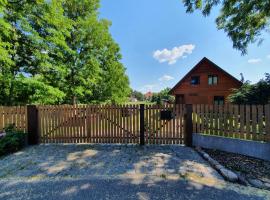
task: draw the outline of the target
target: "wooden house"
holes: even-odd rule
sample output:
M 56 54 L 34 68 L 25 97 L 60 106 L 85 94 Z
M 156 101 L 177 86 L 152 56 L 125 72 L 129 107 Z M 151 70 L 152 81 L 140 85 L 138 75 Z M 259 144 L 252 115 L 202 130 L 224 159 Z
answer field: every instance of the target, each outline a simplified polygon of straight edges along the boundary
M 221 105 L 225 103 L 228 96 L 231 92 L 233 88 L 238 88 L 242 86 L 242 82 L 237 79 L 208 59 L 204 57 L 201 61 L 192 68 L 170 91 L 170 94 L 175 96 L 175 100 L 177 104 L 216 104 Z

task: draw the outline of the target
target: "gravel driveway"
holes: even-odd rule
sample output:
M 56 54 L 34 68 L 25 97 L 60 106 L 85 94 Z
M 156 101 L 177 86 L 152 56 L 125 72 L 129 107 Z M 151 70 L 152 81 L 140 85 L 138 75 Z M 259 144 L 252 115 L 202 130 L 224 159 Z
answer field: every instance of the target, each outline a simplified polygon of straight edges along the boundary
M 266 191 L 225 182 L 221 176 L 213 169 L 191 148 L 180 146 L 147 146 L 143 147 L 131 145 L 41 145 L 30 147 L 24 150 L 0 159 L 0 199 L 102 199 L 212 199 L 270 199 L 270 193 Z

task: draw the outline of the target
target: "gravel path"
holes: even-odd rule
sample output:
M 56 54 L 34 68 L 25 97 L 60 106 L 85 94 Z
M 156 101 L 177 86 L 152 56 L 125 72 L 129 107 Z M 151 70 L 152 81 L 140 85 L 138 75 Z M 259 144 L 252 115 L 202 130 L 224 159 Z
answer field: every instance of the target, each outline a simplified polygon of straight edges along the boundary
M 228 183 L 199 156 L 193 149 L 180 146 L 148 146 L 142 147 L 138 146 L 114 145 L 38 145 L 40 146 L 30 147 L 24 150 L 0 159 L 0 199 L 128 199 L 229 199 L 270 199 L 270 192 L 249 187 L 243 187 L 239 185 Z

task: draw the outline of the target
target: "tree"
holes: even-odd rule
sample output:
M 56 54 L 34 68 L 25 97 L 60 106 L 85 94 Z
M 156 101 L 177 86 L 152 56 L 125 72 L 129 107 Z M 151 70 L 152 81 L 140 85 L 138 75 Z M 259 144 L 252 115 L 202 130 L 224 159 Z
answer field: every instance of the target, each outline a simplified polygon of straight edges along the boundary
M 233 47 L 239 50 L 244 54 L 246 54 L 248 45 L 255 42 L 261 43 L 263 39 L 260 37 L 263 31 L 269 29 L 270 5 L 270 1 L 266 0 L 243 0 L 239 1 L 235 0 L 183 0 L 184 4 L 187 9 L 186 11 L 190 13 L 197 9 L 201 10 L 204 16 L 208 16 L 213 8 L 221 3 L 221 11 L 219 15 L 216 20 L 217 28 L 222 29 L 226 32 L 228 36 L 233 42 Z
M 134 90 L 133 90 L 131 94 L 132 96 L 133 97 L 137 99 L 139 101 L 144 101 L 144 94 L 138 91 Z
M 62 90 L 66 91 L 66 102 L 75 104 L 77 102 L 83 103 L 96 102 L 121 102 L 125 100 L 129 94 L 130 91 L 128 78 L 125 73 L 125 69 L 120 62 L 121 56 L 120 49 L 110 35 L 109 30 L 110 22 L 103 19 L 99 20 L 97 10 L 99 7 L 99 0 L 66 0 L 63 6 L 65 11 L 65 15 L 73 22 L 71 33 L 71 37 L 66 40 L 68 45 L 73 52 L 66 52 L 68 53 L 64 56 L 67 57 L 66 64 L 68 71 L 66 78 L 66 83 Z
M 48 104 L 71 103 L 108 102 L 120 102 L 125 100 L 128 96 L 130 91 L 128 78 L 125 73 L 125 69 L 120 61 L 121 57 L 119 46 L 113 40 L 109 32 L 110 22 L 106 20 L 98 18 L 99 0 L 45 0 L 33 1 L 23 0 L 19 1 L 5 0 L 0 0 L 0 103 L 3 105 L 11 105 L 31 103 L 44 103 Z
M 152 97 L 151 101 L 156 103 L 157 104 L 162 104 L 162 102 L 164 102 L 173 103 L 175 99 L 174 100 L 174 96 L 169 95 L 170 88 L 166 88 L 162 90 L 158 93 L 154 93 Z
M 66 19 L 63 15 L 63 11 L 61 8 L 61 1 L 53 0 L 49 2 L 45 1 L 1 1 L 0 8 L 0 23 L 4 26 L 1 26 L 0 39 L 0 50 L 2 54 L 0 60 L 0 85 L 1 105 L 12 105 L 17 104 L 16 99 L 18 94 L 25 95 L 27 94 L 19 92 L 22 88 L 16 86 L 25 84 L 26 79 L 21 77 L 26 77 L 30 82 L 32 78 L 37 84 L 37 81 L 41 81 L 38 85 L 42 84 L 45 88 L 58 91 L 53 85 L 47 85 L 49 84 L 44 77 L 36 79 L 36 76 L 41 73 L 50 75 L 57 74 L 59 77 L 58 69 L 61 65 L 57 62 L 62 57 L 60 49 L 66 49 L 65 38 L 68 34 L 68 30 L 69 26 Z M 56 91 L 52 93 L 48 91 L 47 96 L 55 94 L 58 95 Z M 29 101 L 28 97 L 22 97 L 25 103 Z M 51 99 L 55 99 L 52 95 Z
M 266 104 L 270 103 L 270 74 L 266 73 L 265 78 L 266 79 L 261 79 L 258 83 L 251 85 L 248 81 L 243 84 L 239 89 L 234 89 L 232 94 L 228 97 L 228 99 L 231 103 L 240 104 Z

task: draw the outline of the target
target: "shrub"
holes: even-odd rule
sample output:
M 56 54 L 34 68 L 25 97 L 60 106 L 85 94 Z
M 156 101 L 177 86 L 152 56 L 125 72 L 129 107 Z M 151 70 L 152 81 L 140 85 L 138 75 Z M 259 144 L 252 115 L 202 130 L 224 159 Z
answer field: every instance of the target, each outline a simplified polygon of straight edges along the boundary
M 0 139 L 0 156 L 15 152 L 23 148 L 26 144 L 26 135 L 25 133 L 21 131 L 15 130 L 13 125 L 9 125 L 9 126 L 5 128 L 5 131 L 6 135 L 1 138 Z

